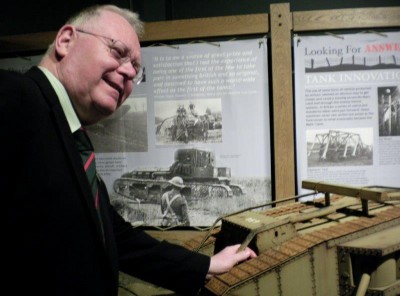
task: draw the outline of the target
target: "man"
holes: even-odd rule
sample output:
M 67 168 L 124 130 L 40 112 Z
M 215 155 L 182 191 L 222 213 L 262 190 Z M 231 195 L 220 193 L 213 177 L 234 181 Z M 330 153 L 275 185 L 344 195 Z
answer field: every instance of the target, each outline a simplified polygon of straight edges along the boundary
M 173 121 L 174 126 L 174 130 L 172 140 L 177 141 L 184 141 L 186 144 L 188 141 L 187 120 L 186 113 L 186 109 L 182 106 L 180 106 L 176 115 Z
M 179 225 L 184 226 L 190 226 L 190 223 L 188 213 L 188 209 L 187 202 L 181 191 L 185 186 L 181 177 L 177 176 L 168 181 L 171 185 L 172 189 L 166 192 L 162 195 L 161 202 L 161 207 L 162 219 L 161 226 L 175 226 Z
M 23 75 L 0 70 L 0 133 L 3 139 L 0 148 L 2 203 L 2 289 L 14 295 L 24 295 L 107 296 L 118 295 L 118 270 L 187 295 L 192 295 L 203 285 L 205 277 L 228 271 L 235 263 L 256 255 L 250 249 L 236 253 L 238 246 L 229 247 L 210 258 L 164 242 L 159 242 L 140 230 L 133 228 L 118 215 L 110 204 L 106 188 L 100 179 L 90 185 L 74 134 L 80 134 L 86 125 L 95 123 L 116 111 L 131 93 L 134 83 L 140 82 L 141 56 L 138 35 L 142 26 L 136 14 L 110 6 L 101 6 L 88 9 L 70 20 L 59 31 L 40 64 Z M 91 185 L 95 185 L 96 193 L 92 192 Z M 90 164 L 95 163 L 90 155 Z

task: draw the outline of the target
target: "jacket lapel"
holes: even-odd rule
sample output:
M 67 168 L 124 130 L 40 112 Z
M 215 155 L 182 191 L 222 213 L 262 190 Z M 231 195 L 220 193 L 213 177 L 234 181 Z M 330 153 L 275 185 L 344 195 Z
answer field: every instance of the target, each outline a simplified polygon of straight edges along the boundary
M 91 219 L 95 224 L 99 239 L 103 242 L 103 235 L 101 227 L 94 204 L 90 187 L 86 175 L 82 166 L 81 158 L 76 146 L 72 135 L 66 118 L 57 96 L 55 92 L 47 78 L 40 69 L 34 67 L 27 72 L 27 75 L 33 79 L 39 87 L 51 110 L 51 114 L 60 139 L 62 142 L 65 151 L 72 165 L 73 171 L 80 188 L 81 196 L 84 200 L 88 211 L 90 213 Z

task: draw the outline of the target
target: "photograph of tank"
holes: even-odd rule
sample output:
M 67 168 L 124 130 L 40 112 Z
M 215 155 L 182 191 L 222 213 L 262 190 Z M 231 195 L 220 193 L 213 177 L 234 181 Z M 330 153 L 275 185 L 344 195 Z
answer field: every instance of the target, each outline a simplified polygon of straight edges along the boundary
M 307 153 L 308 167 L 341 166 L 350 166 L 373 165 L 373 128 L 360 128 L 358 129 L 326 130 L 308 130 L 306 134 L 307 138 Z
M 155 120 L 156 132 L 156 145 L 162 145 L 196 143 L 222 143 L 222 122 L 221 99 L 205 99 L 183 100 L 155 101 L 154 106 Z
M 140 224 L 160 226 L 163 218 L 161 207 L 161 201 L 163 194 L 171 189 L 171 180 L 177 177 L 181 178 L 183 183 L 179 191 L 182 196 L 186 199 L 190 226 L 209 226 L 219 217 L 232 211 L 266 203 L 271 197 L 271 180 L 267 178 L 250 178 L 238 177 L 232 178 L 230 167 L 221 167 L 216 164 L 214 151 L 202 148 L 184 148 L 176 150 L 171 159 L 170 167 L 136 168 L 122 175 L 114 181 L 111 202 L 116 209 L 122 216 L 133 224 Z
M 378 87 L 378 105 L 379 135 L 380 137 L 393 136 L 400 136 L 400 93 L 399 86 L 390 86 L 388 87 Z
M 93 125 L 87 127 L 90 138 L 97 153 L 105 153 L 136 152 L 148 152 L 147 115 L 147 102 L 146 98 L 133 98 L 129 97 L 119 109 L 111 116 Z

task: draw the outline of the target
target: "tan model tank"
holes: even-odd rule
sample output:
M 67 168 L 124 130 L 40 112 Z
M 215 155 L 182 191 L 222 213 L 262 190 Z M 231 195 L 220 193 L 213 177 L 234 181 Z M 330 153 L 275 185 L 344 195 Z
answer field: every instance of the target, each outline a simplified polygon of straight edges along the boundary
M 400 295 L 400 188 L 374 187 L 351 187 L 312 181 L 303 181 L 302 188 L 313 190 L 309 195 L 323 196 L 310 201 L 297 201 L 300 196 L 284 199 L 285 205 L 265 208 L 277 203 L 272 202 L 260 208 L 256 207 L 228 215 L 217 220 L 210 230 L 182 243 L 188 248 L 206 254 L 211 255 L 228 245 L 240 243 L 242 248 L 248 246 L 257 252 L 258 257 L 238 264 L 230 272 L 214 277 L 206 283 L 201 295 L 241 295 L 245 296 L 260 295 L 304 296 L 357 295 Z M 142 283 L 140 295 L 172 295 L 171 291 L 151 289 Z
M 400 295 L 400 189 L 380 187 L 351 187 L 311 181 L 303 181 L 303 187 L 321 193 L 326 193 L 324 197 L 313 201 L 296 202 L 259 211 L 251 210 L 240 212 L 221 218 L 221 227 L 185 243 L 188 248 L 210 255 L 228 245 L 241 243 L 243 248 L 248 245 L 257 252 L 258 257 L 237 265 L 230 272 L 213 277 L 206 285 L 202 295 L 281 295 L 285 296 L 338 295 Z

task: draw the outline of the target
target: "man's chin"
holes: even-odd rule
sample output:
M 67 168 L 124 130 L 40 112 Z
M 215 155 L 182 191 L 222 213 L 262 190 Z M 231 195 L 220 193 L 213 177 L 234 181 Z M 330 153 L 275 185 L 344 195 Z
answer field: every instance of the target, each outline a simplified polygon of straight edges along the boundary
M 110 116 L 116 111 L 117 107 L 115 105 L 113 106 L 98 106 L 96 109 L 97 113 L 96 115 L 96 119 L 95 121 L 97 122 L 106 118 Z
M 101 103 L 97 104 L 96 108 L 100 113 L 105 115 L 108 116 L 115 112 L 118 107 L 118 99 L 109 99 L 104 102 L 99 102 Z

